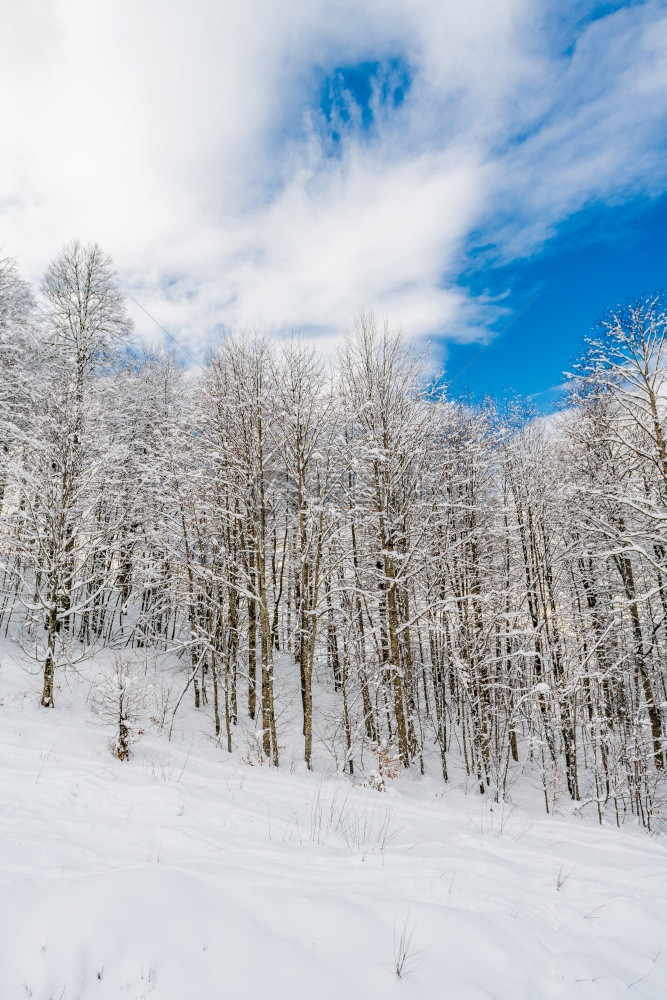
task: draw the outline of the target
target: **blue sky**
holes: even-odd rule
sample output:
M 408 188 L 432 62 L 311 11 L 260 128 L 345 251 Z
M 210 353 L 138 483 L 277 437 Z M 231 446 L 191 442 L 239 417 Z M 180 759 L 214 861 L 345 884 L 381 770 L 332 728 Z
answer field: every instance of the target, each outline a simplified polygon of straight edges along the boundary
M 430 0 L 248 0 L 243 5 L 227 0 L 24 0 L 5 5 L 0 43 L 0 89 L 13 97 L 0 105 L 0 229 L 3 253 L 16 256 L 28 277 L 36 280 L 63 243 L 74 236 L 97 240 L 116 262 L 141 338 L 159 341 L 165 328 L 189 357 L 201 354 L 222 329 L 261 329 L 276 337 L 297 330 L 329 356 L 363 309 L 432 344 L 433 360 L 477 397 L 512 387 L 546 406 L 582 339 L 606 307 L 666 283 L 663 239 L 667 185 L 667 0 L 620 3 L 568 0 L 467 0 L 466 4 Z
M 478 247 L 473 236 L 461 262 L 460 286 L 475 297 L 488 297 L 503 310 L 497 321 L 490 322 L 481 343 L 458 344 L 455 336 L 432 336 L 435 355 L 444 357 L 449 391 L 479 400 L 487 396 L 503 397 L 517 393 L 529 398 L 543 411 L 559 401 L 565 371 L 569 371 L 584 349 L 584 338 L 594 336 L 597 325 L 608 310 L 656 290 L 667 290 L 667 196 L 647 198 L 630 194 L 613 205 L 595 203 L 569 216 L 555 227 L 553 234 L 528 257 L 517 261 L 495 263 L 494 246 Z M 356 117 L 358 130 L 371 142 L 378 115 L 401 105 L 411 85 L 410 67 L 398 57 L 385 61 L 338 67 L 323 79 L 320 105 L 324 116 L 323 129 L 330 134 L 334 156 L 345 128 Z M 623 2 L 598 4 L 578 26 L 601 19 L 623 8 Z
M 334 67 L 332 71 L 323 72 L 319 105 L 322 116 L 322 130 L 334 147 L 339 146 L 347 129 L 356 128 L 361 136 L 366 134 L 370 141 L 376 130 L 379 117 L 396 110 L 402 105 L 410 88 L 412 75 L 410 67 L 399 55 L 391 58 Z
M 473 260 L 470 269 L 462 275 L 462 282 L 474 291 L 500 297 L 508 312 L 493 328 L 499 332 L 485 345 L 448 345 L 447 375 L 453 391 L 468 394 L 478 400 L 487 395 L 500 397 L 513 391 L 533 398 L 535 405 L 544 410 L 558 400 L 563 370 L 569 370 L 584 348 L 583 339 L 595 335 L 596 326 L 608 310 L 655 291 L 667 291 L 667 196 L 654 199 L 631 199 L 623 206 L 591 206 L 561 225 L 558 232 L 531 258 L 503 266 L 477 268 Z

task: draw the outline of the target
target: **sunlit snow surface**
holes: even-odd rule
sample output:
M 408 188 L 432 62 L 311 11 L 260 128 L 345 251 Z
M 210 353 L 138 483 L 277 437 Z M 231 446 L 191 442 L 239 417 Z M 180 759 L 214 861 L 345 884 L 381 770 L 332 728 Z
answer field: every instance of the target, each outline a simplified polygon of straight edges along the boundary
M 112 731 L 92 715 L 88 696 L 95 665 L 62 675 L 54 711 L 38 708 L 39 680 L 18 667 L 16 647 L 4 646 L 0 668 L 0 1000 L 139 1000 L 217 1000 L 266 997 L 277 1000 L 388 1000 L 392 998 L 536 1000 L 590 998 L 667 998 L 667 840 L 632 828 L 602 827 L 569 812 L 549 818 L 539 809 L 498 805 L 429 778 L 407 777 L 380 793 L 333 774 L 307 774 L 297 762 L 298 726 L 284 751 L 281 770 L 241 763 L 245 750 L 230 756 L 212 740 L 209 714 L 184 708 L 170 743 L 149 719 L 129 763 L 115 761 L 107 747 Z M 402 931 L 411 937 L 400 979 L 395 969 Z

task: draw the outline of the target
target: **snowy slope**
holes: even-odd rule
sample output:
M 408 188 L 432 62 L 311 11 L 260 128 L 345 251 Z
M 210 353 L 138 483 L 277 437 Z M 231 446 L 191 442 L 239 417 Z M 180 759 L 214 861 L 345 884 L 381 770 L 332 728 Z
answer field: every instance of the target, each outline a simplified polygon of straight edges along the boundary
M 435 1000 L 586 998 L 665 998 L 667 994 L 667 844 L 638 830 L 601 828 L 577 817 L 553 817 L 494 804 L 427 778 L 396 780 L 384 794 L 350 782 L 348 778 L 305 773 L 288 761 L 282 770 L 244 764 L 212 742 L 209 721 L 189 710 L 171 742 L 149 722 L 130 762 L 117 762 L 107 749 L 111 731 L 91 715 L 86 676 L 63 675 L 55 711 L 38 708 L 39 680 L 18 667 L 14 650 L 6 648 L 0 666 L 0 1000 L 139 1000 L 218 1000 L 224 998 L 385 1000 L 408 998 Z M 395 973 L 396 953 L 404 927 L 412 937 L 401 979 Z

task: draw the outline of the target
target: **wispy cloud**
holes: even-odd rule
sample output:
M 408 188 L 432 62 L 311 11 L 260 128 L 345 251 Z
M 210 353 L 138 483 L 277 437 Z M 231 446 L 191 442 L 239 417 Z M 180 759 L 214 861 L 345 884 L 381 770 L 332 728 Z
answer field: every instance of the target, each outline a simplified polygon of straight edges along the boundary
M 657 194 L 666 188 L 667 10 L 661 1 L 625 5 L 474 0 L 463 5 L 421 0 L 247 2 L 119 0 L 91 4 L 83 0 L 26 0 L 5 5 L 0 53 L 0 86 L 12 96 L 0 108 L 0 229 L 4 251 L 18 255 L 34 277 L 71 235 L 97 239 L 114 255 L 128 290 L 167 328 L 193 345 L 204 344 L 217 327 L 256 324 L 270 329 L 295 328 L 330 340 L 349 325 L 360 308 L 376 308 L 418 335 L 435 334 L 464 340 L 483 337 L 500 306 L 471 296 L 458 281 L 471 245 L 487 245 L 484 262 L 534 254 L 567 216 L 595 200 L 618 201 L 634 193 Z M 152 336 L 149 319 L 138 310 L 137 326 Z

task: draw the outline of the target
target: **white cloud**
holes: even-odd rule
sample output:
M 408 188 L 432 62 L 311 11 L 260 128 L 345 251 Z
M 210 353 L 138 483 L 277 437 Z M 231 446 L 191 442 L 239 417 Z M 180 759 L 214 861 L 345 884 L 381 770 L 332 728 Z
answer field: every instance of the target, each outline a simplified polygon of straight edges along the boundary
M 0 231 L 4 252 L 18 255 L 29 275 L 36 278 L 61 244 L 74 235 L 97 240 L 114 256 L 128 291 L 181 340 L 200 346 L 218 325 L 301 329 L 330 339 L 350 325 L 359 309 L 373 307 L 418 334 L 438 333 L 462 339 L 480 337 L 498 308 L 470 298 L 457 282 L 472 231 L 496 245 L 500 260 L 534 252 L 564 218 L 594 199 L 617 200 L 637 192 L 656 194 L 667 187 L 665 164 L 667 14 L 660 0 L 624 8 L 590 23 L 581 23 L 586 3 L 535 4 L 526 0 L 469 0 L 465 5 L 433 0 L 298 0 L 246 2 L 183 0 L 1 0 L 0 88 L 11 96 L 0 105 Z M 380 109 L 369 134 L 351 121 L 333 154 L 317 104 L 323 79 L 337 67 L 399 56 L 410 65 L 413 80 L 401 107 Z M 137 311 L 137 328 L 150 337 L 156 332 L 143 312 Z

